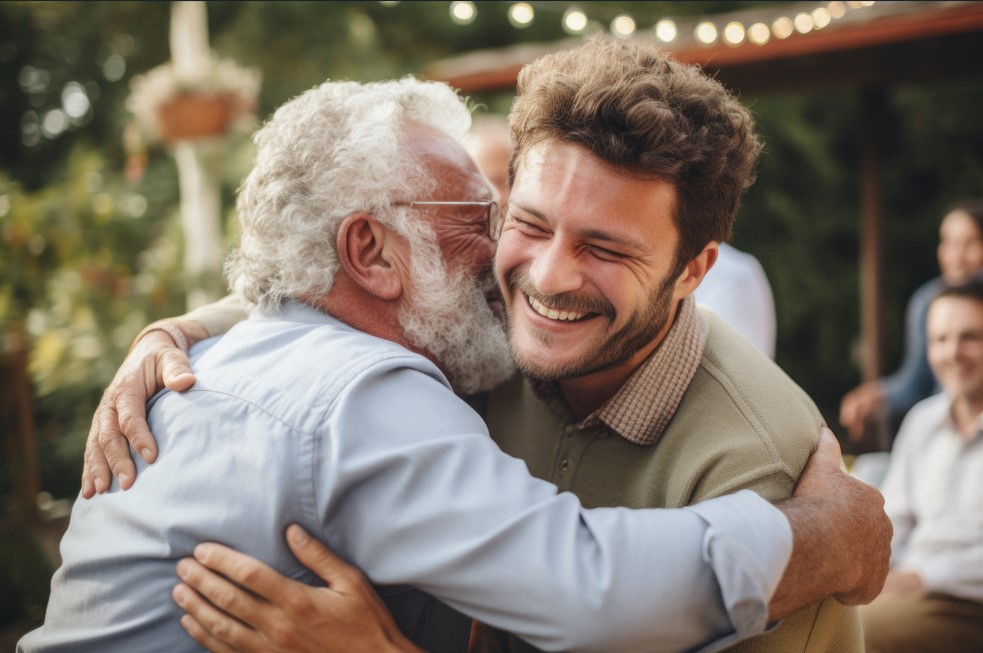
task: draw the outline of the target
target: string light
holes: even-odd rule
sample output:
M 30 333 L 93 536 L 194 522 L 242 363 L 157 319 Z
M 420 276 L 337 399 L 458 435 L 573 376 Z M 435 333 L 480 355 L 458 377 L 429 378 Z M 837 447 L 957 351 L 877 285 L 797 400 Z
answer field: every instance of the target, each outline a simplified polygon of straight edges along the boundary
M 611 23 L 611 30 L 616 36 L 625 37 L 629 36 L 635 32 L 636 28 L 636 22 L 632 17 L 626 14 L 621 14 L 614 19 Z
M 586 29 L 588 22 L 586 14 L 576 7 L 570 7 L 564 12 L 562 20 L 563 27 L 568 33 L 577 34 L 581 33 Z
M 829 3 L 828 7 L 827 7 L 833 19 L 838 19 L 843 17 L 846 13 L 847 9 L 845 3 L 838 0 L 833 0 L 835 1 Z
M 781 16 L 774 19 L 770 26 L 764 22 L 755 23 L 748 27 L 737 21 L 731 21 L 718 31 L 717 24 L 709 20 L 700 21 L 693 30 L 693 37 L 698 43 L 708 46 L 720 39 L 729 47 L 738 47 L 746 41 L 757 46 L 766 45 L 772 38 L 783 40 L 791 37 L 797 32 L 803 35 L 829 26 L 832 22 L 845 16 L 848 11 L 875 6 L 875 0 L 831 0 L 818 3 L 812 11 L 802 11 L 793 17 Z M 583 10 L 572 5 L 563 12 L 562 27 L 568 34 L 579 34 L 603 30 L 603 26 L 596 20 L 591 20 Z M 535 11 L 532 2 L 515 2 L 510 4 L 507 14 L 510 25 L 519 29 L 528 27 L 535 20 Z M 450 18 L 457 24 L 465 25 L 473 23 L 477 17 L 477 3 L 469 0 L 460 0 L 449 3 Z M 633 16 L 625 13 L 616 16 L 609 25 L 610 32 L 619 37 L 629 37 L 637 31 L 639 25 Z M 662 18 L 652 28 L 656 38 L 663 43 L 671 43 L 679 38 L 679 26 L 672 18 Z M 381 5 L 389 7 L 401 4 L 400 0 L 378 0 Z
M 712 44 L 717 38 L 718 33 L 715 25 L 711 22 L 706 21 L 698 24 L 694 32 L 695 38 L 701 43 L 707 45 Z
M 723 32 L 723 39 L 726 44 L 730 46 L 736 46 L 743 42 L 745 38 L 745 28 L 740 22 L 732 21 L 725 26 Z
M 767 25 L 759 22 L 752 25 L 748 28 L 748 38 L 750 42 L 756 45 L 764 45 L 770 40 L 771 32 Z
M 664 43 L 672 42 L 676 37 L 678 32 L 677 27 L 675 22 L 669 19 L 663 19 L 658 21 L 655 27 L 655 33 L 657 38 Z
M 812 18 L 808 13 L 802 12 L 797 14 L 793 21 L 796 30 L 801 34 L 806 34 L 814 28 L 814 23 Z
M 772 31 L 775 37 L 781 40 L 788 38 L 793 34 L 795 28 L 792 20 L 788 17 L 782 16 L 774 21 L 772 27 Z
M 521 2 L 512 5 L 509 9 L 508 14 L 508 18 L 513 27 L 524 28 L 532 24 L 534 17 L 534 9 L 529 3 Z
M 463 25 L 473 23 L 477 16 L 477 9 L 474 2 L 466 0 L 459 0 L 450 3 L 450 16 L 455 23 Z
M 824 28 L 830 24 L 832 20 L 831 12 L 827 8 L 821 7 L 816 9 L 811 13 L 811 17 L 814 23 L 816 29 L 820 29 Z

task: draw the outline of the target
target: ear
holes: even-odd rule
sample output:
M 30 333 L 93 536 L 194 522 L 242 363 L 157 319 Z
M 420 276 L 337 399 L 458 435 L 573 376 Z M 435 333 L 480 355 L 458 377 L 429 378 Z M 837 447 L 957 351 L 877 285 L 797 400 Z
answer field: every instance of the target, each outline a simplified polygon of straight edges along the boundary
M 674 298 L 678 301 L 695 291 L 707 273 L 715 263 L 719 254 L 719 246 L 717 242 L 711 240 L 696 257 L 689 261 L 675 283 Z
M 394 232 L 367 213 L 356 213 L 346 217 L 340 225 L 337 236 L 337 249 L 340 264 L 348 276 L 359 286 L 369 293 L 383 300 L 391 301 L 399 298 L 403 291 L 403 280 L 400 272 L 403 267 L 399 263 L 399 249 L 402 244 Z

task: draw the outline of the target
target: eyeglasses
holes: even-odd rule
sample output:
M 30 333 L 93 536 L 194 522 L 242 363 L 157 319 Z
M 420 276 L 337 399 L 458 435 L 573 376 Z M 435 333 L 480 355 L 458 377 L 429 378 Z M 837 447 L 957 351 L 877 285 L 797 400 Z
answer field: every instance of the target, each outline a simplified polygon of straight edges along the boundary
M 480 206 L 485 208 L 488 227 L 488 234 L 492 241 L 497 241 L 501 233 L 503 220 L 501 214 L 498 204 L 492 200 L 485 200 L 481 201 L 427 201 L 397 202 L 392 204 L 396 206 Z

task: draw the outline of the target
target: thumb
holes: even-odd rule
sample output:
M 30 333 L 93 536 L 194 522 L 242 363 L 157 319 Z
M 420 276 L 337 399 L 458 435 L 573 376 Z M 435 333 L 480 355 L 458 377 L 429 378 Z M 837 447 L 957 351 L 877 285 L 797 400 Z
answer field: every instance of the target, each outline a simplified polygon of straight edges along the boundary
M 196 380 L 193 374 L 187 354 L 176 347 L 170 347 L 160 355 L 159 369 L 161 377 L 158 381 L 158 388 L 162 384 L 172 391 L 183 391 L 192 387 Z
M 838 466 L 842 458 L 841 450 L 838 440 L 829 428 L 824 426 L 820 428 L 820 435 L 817 449 L 817 453 L 827 458 L 834 460 Z
M 292 524 L 287 528 L 286 537 L 290 550 L 299 561 L 324 581 L 331 589 L 344 593 L 354 581 L 352 574 L 361 575 L 358 571 L 332 552 L 323 544 L 312 536 L 302 527 L 296 524 Z

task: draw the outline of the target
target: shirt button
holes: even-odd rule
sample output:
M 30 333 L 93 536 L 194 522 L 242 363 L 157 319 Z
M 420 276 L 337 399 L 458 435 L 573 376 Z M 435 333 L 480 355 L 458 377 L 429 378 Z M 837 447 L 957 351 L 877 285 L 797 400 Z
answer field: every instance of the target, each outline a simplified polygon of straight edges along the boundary
M 560 463 L 560 469 L 562 472 L 566 472 L 568 470 L 569 466 L 569 460 L 567 459 L 563 459 Z

